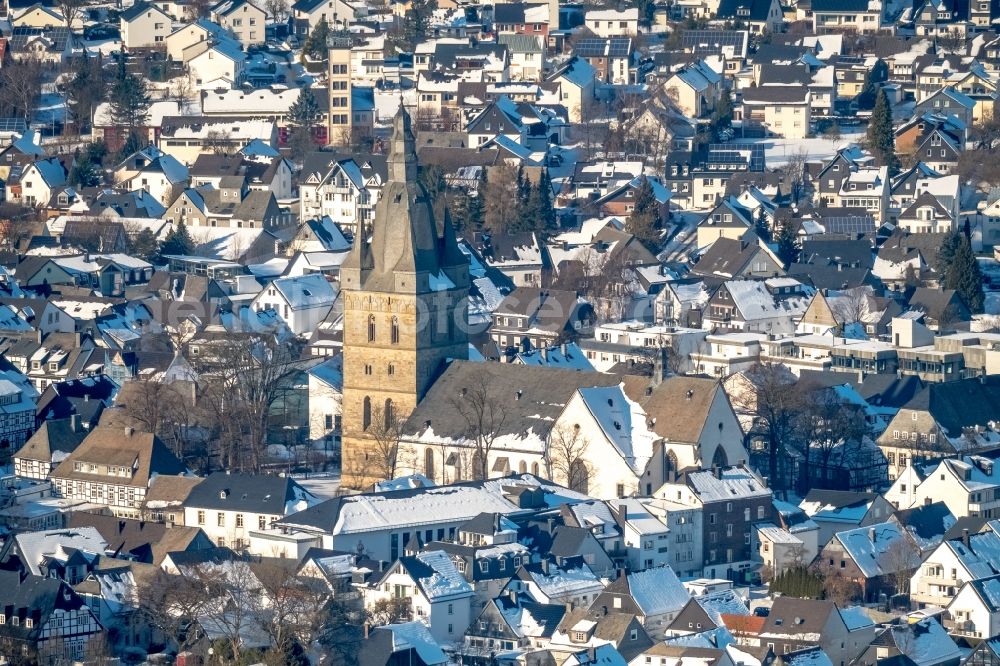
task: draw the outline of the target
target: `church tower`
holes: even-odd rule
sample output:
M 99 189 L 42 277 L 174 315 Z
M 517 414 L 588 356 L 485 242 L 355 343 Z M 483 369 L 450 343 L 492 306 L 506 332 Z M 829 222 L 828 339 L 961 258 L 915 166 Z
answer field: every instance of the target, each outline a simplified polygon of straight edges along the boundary
M 394 119 L 388 164 L 388 177 L 375 208 L 373 221 L 359 225 L 353 248 L 341 267 L 340 276 L 344 307 L 343 344 L 342 473 L 344 486 L 363 488 L 378 480 L 384 465 L 377 462 L 376 438 L 384 423 L 405 421 L 448 359 L 468 357 L 468 260 L 458 247 L 450 218 L 436 219 L 431 198 L 418 180 L 415 144 L 408 113 L 401 108 Z

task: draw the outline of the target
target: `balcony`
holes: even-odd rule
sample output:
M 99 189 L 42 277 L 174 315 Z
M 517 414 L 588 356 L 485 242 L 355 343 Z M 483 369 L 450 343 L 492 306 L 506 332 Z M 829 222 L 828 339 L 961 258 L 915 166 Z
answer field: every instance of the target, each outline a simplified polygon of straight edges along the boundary
M 943 619 L 943 625 L 948 632 L 953 635 L 977 638 L 981 638 L 981 633 L 976 630 L 976 625 L 971 621 L 963 620 Z

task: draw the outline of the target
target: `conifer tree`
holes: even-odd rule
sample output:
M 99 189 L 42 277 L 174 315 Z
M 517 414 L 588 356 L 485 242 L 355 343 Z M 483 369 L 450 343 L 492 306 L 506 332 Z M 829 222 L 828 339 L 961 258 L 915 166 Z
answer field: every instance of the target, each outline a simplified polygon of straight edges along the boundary
M 971 246 L 970 238 L 964 234 L 958 234 L 959 242 L 952 260 L 946 274 L 945 288 L 955 290 L 973 313 L 982 313 L 984 304 L 983 276 L 977 260 Z
M 786 220 L 780 224 L 777 230 L 777 234 L 774 240 L 777 245 L 776 253 L 779 259 L 787 266 L 795 262 L 799 256 L 800 248 L 797 231 L 793 222 Z
M 127 71 L 125 55 L 123 51 L 119 55 L 117 74 L 109 93 L 110 116 L 113 123 L 128 134 L 134 133 L 141 127 L 145 126 L 148 120 L 148 114 L 151 103 L 151 98 L 146 81 L 142 76 L 138 76 Z
M 160 255 L 191 255 L 194 249 L 194 243 L 187 229 L 186 224 L 182 221 L 167 234 L 160 246 Z
M 321 18 L 317 24 L 310 32 L 303 46 L 303 57 L 307 56 L 313 61 L 319 62 L 327 60 L 329 52 L 328 41 L 331 31 L 328 23 L 325 18 Z
M 867 142 L 870 149 L 878 159 L 880 164 L 889 168 L 889 176 L 895 175 L 898 170 L 899 163 L 895 153 L 895 143 L 891 107 L 884 89 L 880 89 L 877 94 L 874 108 L 870 120 L 867 132 Z
M 635 194 L 633 211 L 626 222 L 625 230 L 640 240 L 646 247 L 655 252 L 658 248 L 659 233 L 658 228 L 658 206 L 652 184 L 646 176 L 642 176 Z
M 948 280 L 947 276 L 960 243 L 959 232 L 956 230 L 947 234 L 938 249 L 935 268 L 939 276 L 939 280 L 943 285 Z
M 288 119 L 292 129 L 287 141 L 294 157 L 300 158 L 313 148 L 312 129 L 317 123 L 322 115 L 319 105 L 311 88 L 307 86 L 301 89 L 300 95 L 289 108 Z

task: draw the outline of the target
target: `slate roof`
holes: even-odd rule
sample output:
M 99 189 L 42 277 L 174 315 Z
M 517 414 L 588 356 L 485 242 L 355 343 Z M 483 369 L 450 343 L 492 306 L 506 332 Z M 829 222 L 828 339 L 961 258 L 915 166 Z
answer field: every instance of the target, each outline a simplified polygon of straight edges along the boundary
M 272 515 L 285 515 L 288 511 L 288 505 L 302 500 L 316 499 L 291 478 L 276 475 L 256 474 L 248 474 L 236 472 L 214 472 L 191 490 L 185 502 L 186 506 L 222 511 L 231 511 Z
M 1000 377 L 987 377 L 982 380 L 978 379 L 970 379 L 951 382 L 930 384 L 905 405 L 906 409 L 929 411 L 931 415 L 950 437 L 960 436 L 963 428 L 978 425 L 984 425 L 1000 413 Z
M 716 13 L 716 17 L 720 19 L 733 19 L 746 20 L 758 22 L 767 20 L 771 4 L 770 0 L 722 0 Z M 749 9 L 749 15 L 744 15 L 739 12 L 740 9 Z
M 41 461 L 58 462 L 61 455 L 69 454 L 77 448 L 87 434 L 81 427 L 75 426 L 71 419 L 44 420 L 39 428 L 13 457 Z

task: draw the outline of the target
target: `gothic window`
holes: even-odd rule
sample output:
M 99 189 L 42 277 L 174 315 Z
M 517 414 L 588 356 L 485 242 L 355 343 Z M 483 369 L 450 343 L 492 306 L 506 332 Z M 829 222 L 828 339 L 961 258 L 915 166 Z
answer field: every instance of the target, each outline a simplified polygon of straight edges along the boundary
M 366 430 L 370 427 L 372 415 L 371 410 L 371 397 L 365 396 L 363 404 L 363 429 Z
M 371 314 L 368 319 L 368 342 L 374 342 L 376 333 L 375 316 Z
M 429 448 L 425 450 L 424 458 L 425 476 L 432 481 L 434 478 L 434 453 L 432 449 Z
M 388 426 L 392 425 L 394 421 L 394 408 L 392 399 L 386 399 L 384 405 L 384 417 L 385 425 Z
M 721 467 L 724 467 L 728 465 L 727 457 L 725 451 L 720 445 L 716 450 L 714 454 L 712 462 L 713 466 L 717 465 Z
M 525 474 L 527 471 L 527 466 L 526 462 L 522 460 L 519 464 L 518 468 L 518 472 L 521 474 Z
M 393 316 L 391 320 L 391 344 L 399 344 L 399 325 L 397 317 Z

